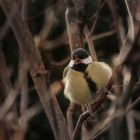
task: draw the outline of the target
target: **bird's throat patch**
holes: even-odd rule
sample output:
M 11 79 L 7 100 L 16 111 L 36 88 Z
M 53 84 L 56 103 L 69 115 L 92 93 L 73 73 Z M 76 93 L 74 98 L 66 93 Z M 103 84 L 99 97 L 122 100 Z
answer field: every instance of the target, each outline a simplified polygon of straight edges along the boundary
M 84 73 L 88 65 L 81 63 L 77 64 L 74 64 L 72 68 L 74 70 L 79 71 Z

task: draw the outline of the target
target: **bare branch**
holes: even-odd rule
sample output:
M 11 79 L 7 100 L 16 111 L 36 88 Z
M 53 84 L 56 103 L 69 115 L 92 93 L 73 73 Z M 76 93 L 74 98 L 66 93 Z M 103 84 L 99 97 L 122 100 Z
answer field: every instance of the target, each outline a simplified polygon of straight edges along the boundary
M 84 30 L 85 35 L 88 45 L 91 55 L 94 61 L 97 61 L 97 57 L 94 45 L 92 40 L 90 36 L 90 33 L 87 26 L 86 26 Z
M 83 42 L 82 38 L 83 36 L 80 30 L 79 24 L 77 22 L 78 20 L 76 12 L 74 8 L 74 7 L 70 8 L 67 8 L 66 13 L 66 17 L 67 29 L 69 38 L 70 46 L 71 51 L 77 48 L 82 47 L 83 47 Z
M 72 103 L 71 102 L 67 110 L 67 120 L 69 133 L 71 136 L 73 133 L 73 121 L 72 117 L 73 119 L 73 114 L 76 104 Z
M 24 110 L 24 114 L 19 117 L 18 121 L 21 127 L 22 127 L 27 124 L 28 124 L 28 123 L 32 117 L 33 117 L 40 112 L 42 108 L 41 108 L 40 104 L 35 104 L 37 105 L 34 105 L 25 111 Z
M 109 31 L 108 31 L 101 33 L 100 33 L 96 35 L 92 36 L 92 39 L 93 41 L 101 39 L 106 37 L 111 36 L 115 34 L 115 31 L 113 30 Z
M 18 9 L 17 4 L 13 1 L 7 0 L 3 1 L 4 0 L 0 0 L 0 3 L 7 17 L 10 22 L 10 25 L 14 33 L 19 45 L 24 53 L 24 54 L 29 65 L 29 70 L 31 75 L 38 94 L 40 98 L 42 104 L 46 114 L 48 118 L 52 129 L 54 133 L 56 139 L 61 140 L 69 139 L 69 135 L 67 129 L 67 128 L 64 117 L 59 106 L 55 97 L 51 93 L 50 89 L 49 78 L 42 62 L 41 59 L 40 55 L 37 49 L 35 48 L 32 36 L 28 29 L 27 25 L 23 22 L 20 15 L 19 16 L 19 12 L 16 13 L 12 19 L 9 13 L 14 9 Z

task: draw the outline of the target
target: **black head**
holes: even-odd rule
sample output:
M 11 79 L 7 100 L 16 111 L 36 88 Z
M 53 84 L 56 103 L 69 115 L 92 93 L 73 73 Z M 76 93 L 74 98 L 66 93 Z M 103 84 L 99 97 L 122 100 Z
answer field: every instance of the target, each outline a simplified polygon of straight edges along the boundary
M 69 64 L 70 67 L 75 70 L 78 71 L 84 72 L 86 68 L 88 65 L 89 64 L 92 62 L 92 58 L 91 57 L 87 51 L 81 48 L 79 48 L 77 49 L 72 52 L 72 56 L 71 60 Z
M 73 61 L 77 56 L 79 59 L 84 59 L 89 57 L 89 53 L 84 49 L 80 48 L 77 49 L 72 52 L 72 57 Z

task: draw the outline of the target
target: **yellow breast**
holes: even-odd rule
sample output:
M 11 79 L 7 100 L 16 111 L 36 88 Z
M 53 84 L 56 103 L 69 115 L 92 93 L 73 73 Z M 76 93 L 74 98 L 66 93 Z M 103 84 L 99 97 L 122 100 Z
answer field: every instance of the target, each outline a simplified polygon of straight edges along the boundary
M 65 86 L 64 93 L 67 98 L 72 102 L 79 104 L 85 104 L 93 102 L 93 99 L 89 90 L 87 83 L 84 78 L 84 74 L 83 73 L 72 70 L 69 70 L 67 73 L 67 74 L 64 80 Z
M 72 102 L 79 104 L 85 104 L 94 102 L 94 100 L 92 94 L 94 94 L 95 93 L 91 93 L 86 80 L 83 73 L 81 72 L 75 71 L 71 69 L 67 72 L 67 73 L 64 79 L 65 88 L 64 91 L 65 96 Z M 85 72 L 90 79 L 96 83 L 97 88 L 99 91 L 105 88 L 106 88 L 107 84 L 111 77 L 112 73 L 112 69 L 106 64 L 102 62 L 94 62 L 90 64 L 89 64 Z

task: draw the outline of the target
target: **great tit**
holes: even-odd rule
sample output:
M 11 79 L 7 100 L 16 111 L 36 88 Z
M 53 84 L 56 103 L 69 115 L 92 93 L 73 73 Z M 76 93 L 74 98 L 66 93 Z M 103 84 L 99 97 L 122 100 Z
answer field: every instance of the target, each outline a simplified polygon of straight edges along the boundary
M 112 70 L 109 65 L 103 62 L 95 62 L 86 50 L 81 48 L 78 48 L 72 52 L 71 59 L 68 65 L 64 70 L 63 75 L 63 80 L 65 88 L 64 89 L 64 94 L 70 101 L 71 102 L 81 105 L 94 103 L 95 100 L 99 93 L 103 90 L 105 90 L 106 87 L 110 79 L 112 74 Z

